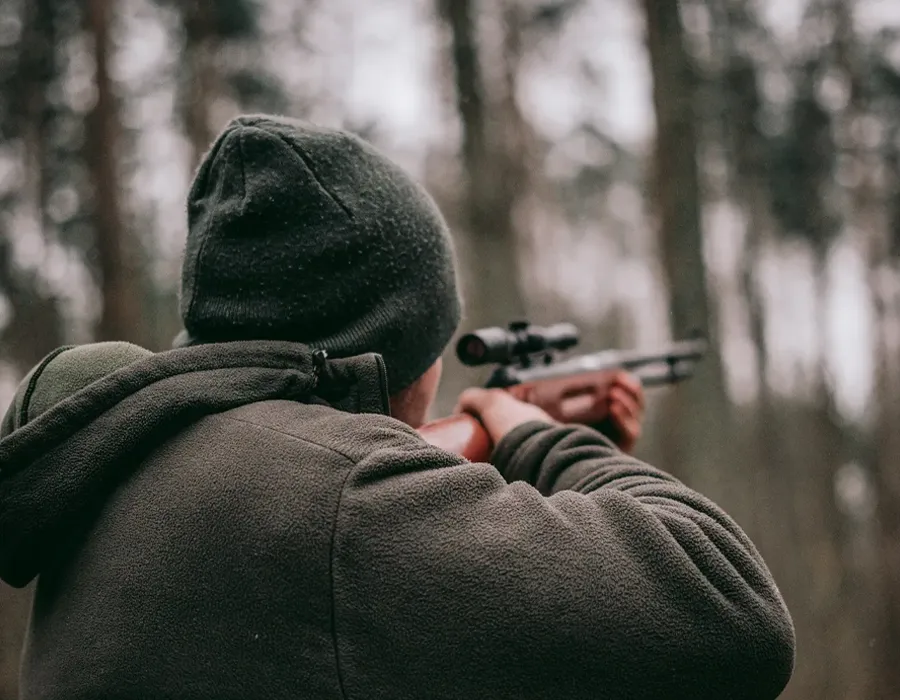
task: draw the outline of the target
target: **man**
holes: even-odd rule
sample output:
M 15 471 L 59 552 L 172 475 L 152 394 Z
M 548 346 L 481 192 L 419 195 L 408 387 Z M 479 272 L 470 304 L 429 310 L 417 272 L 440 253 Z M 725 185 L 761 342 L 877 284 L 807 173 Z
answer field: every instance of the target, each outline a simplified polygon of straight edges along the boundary
M 628 456 L 591 428 L 555 425 L 548 415 L 501 392 L 473 390 L 462 395 L 459 407 L 478 416 L 497 444 L 490 464 L 474 464 L 425 443 L 415 431 L 433 400 L 440 373 L 440 358 L 460 315 L 449 235 L 432 201 L 400 169 L 358 138 L 304 123 L 258 116 L 237 119 L 219 136 L 197 173 L 191 192 L 181 307 L 185 330 L 177 349 L 155 355 L 122 343 L 58 350 L 28 376 L 6 422 L 0 448 L 0 576 L 18 587 L 39 577 L 22 677 L 24 700 L 66 698 L 516 699 L 777 698 L 793 671 L 794 635 L 791 620 L 767 568 L 748 538 L 721 509 L 661 471 Z M 611 402 L 626 433 L 638 410 L 623 377 Z

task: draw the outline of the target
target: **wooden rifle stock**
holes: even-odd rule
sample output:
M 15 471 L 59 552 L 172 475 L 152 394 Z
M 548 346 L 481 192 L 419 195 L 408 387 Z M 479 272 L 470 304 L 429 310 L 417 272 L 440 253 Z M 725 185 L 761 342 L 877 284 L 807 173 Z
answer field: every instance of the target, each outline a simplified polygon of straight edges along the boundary
M 430 422 L 421 427 L 418 431 L 427 442 L 442 449 L 459 455 L 472 462 L 485 462 L 489 461 L 493 447 L 490 437 L 480 422 L 473 416 L 466 414 L 457 414 Z
M 541 364 L 534 365 L 534 357 L 519 360 L 518 366 L 503 364 L 495 370 L 485 387 L 505 389 L 519 399 L 538 406 L 560 423 L 591 425 L 601 430 L 608 419 L 608 391 L 615 374 L 620 371 L 632 372 L 646 387 L 663 386 L 679 382 L 692 376 L 694 364 L 702 358 L 706 349 L 705 340 L 697 339 L 677 342 L 659 351 L 647 353 L 611 350 L 578 356 L 562 361 L 543 355 Z M 430 422 L 420 428 L 419 433 L 430 444 L 460 455 L 472 462 L 489 462 L 493 446 L 490 436 L 478 420 L 469 414 L 457 414 Z

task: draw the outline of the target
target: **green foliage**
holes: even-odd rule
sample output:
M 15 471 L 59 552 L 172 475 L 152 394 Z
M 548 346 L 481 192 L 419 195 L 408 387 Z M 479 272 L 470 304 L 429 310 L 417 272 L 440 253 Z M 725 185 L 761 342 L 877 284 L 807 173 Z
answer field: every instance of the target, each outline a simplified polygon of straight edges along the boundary
M 217 0 L 209 3 L 213 11 L 214 23 L 213 25 L 218 36 L 227 39 L 244 39 L 259 37 L 259 28 L 258 24 L 260 12 L 259 3 L 252 0 Z
M 558 33 L 565 23 L 580 9 L 585 5 L 585 0 L 557 0 L 552 2 L 539 2 L 530 7 L 524 25 L 526 29 L 538 30 L 550 33 Z
M 228 73 L 225 77 L 226 83 L 240 104 L 250 106 L 251 111 L 282 114 L 289 110 L 289 102 L 279 81 L 273 76 L 252 67 L 238 69 Z
M 229 40 L 252 39 L 260 35 L 259 20 L 261 12 L 260 3 L 256 0 L 155 0 L 159 5 L 171 7 L 187 18 L 189 22 L 197 22 L 199 26 L 190 28 L 200 35 L 210 34 L 220 40 Z
M 822 67 L 820 61 L 809 61 L 798 72 L 795 99 L 790 109 L 788 127 L 785 132 L 771 139 L 772 166 L 769 172 L 770 193 L 774 213 L 780 222 L 784 236 L 806 240 L 815 250 L 824 251 L 839 230 L 839 221 L 824 205 L 837 157 L 833 136 L 833 117 L 822 105 L 816 94 Z

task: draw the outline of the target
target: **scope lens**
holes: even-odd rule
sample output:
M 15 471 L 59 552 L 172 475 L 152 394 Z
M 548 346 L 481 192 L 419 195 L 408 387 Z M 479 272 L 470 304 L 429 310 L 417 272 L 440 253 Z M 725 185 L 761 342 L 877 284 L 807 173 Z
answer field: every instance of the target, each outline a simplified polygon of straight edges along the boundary
M 467 357 L 473 361 L 481 360 L 485 356 L 487 349 L 485 343 L 476 336 L 474 335 L 466 340 L 463 351 Z

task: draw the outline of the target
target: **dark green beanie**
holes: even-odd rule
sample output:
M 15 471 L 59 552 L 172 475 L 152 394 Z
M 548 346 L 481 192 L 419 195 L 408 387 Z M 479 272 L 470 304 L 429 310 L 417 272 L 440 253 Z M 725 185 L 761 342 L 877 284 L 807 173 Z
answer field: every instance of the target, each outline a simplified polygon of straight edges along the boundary
M 439 357 L 455 332 L 460 316 L 453 250 L 446 224 L 430 196 L 401 169 L 366 142 L 351 134 L 285 118 L 245 116 L 233 120 L 216 140 L 197 171 L 188 199 L 189 230 L 182 274 L 181 312 L 185 330 L 176 341 L 176 345 L 243 340 L 290 340 L 325 349 L 333 358 L 372 352 L 381 354 L 386 362 L 390 392 L 399 391 L 414 382 Z

